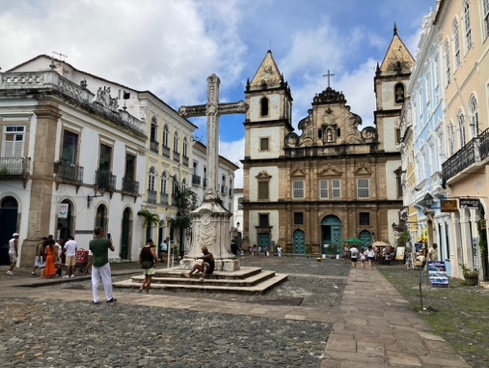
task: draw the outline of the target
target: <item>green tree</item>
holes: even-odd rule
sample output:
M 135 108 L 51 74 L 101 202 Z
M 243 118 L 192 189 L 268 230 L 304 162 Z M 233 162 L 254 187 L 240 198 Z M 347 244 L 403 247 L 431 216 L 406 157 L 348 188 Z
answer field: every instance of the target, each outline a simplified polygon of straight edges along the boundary
M 145 241 L 147 241 L 151 236 L 151 228 L 159 226 L 160 220 L 159 215 L 146 209 L 144 209 L 140 211 L 139 210 L 138 215 L 143 216 L 143 226 L 146 230 L 146 237 Z

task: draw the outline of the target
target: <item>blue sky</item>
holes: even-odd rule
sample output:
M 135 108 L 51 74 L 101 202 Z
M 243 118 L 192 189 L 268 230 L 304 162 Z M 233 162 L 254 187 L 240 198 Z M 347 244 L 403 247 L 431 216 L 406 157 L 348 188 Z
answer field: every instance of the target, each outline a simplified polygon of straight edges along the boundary
M 294 127 L 307 113 L 314 95 L 325 89 L 327 81 L 323 76 L 329 69 L 333 74 L 331 87 L 344 93 L 352 111 L 362 116 L 363 126 L 372 124 L 375 105 L 373 82 L 376 62 L 382 62 L 393 35 L 393 27 L 395 21 L 400 35 L 415 57 L 419 38 L 425 16 L 436 7 L 436 0 L 144 0 L 114 0 L 110 1 L 90 0 L 0 0 L 0 68 L 6 70 L 40 54 L 51 54 L 53 50 L 67 55 L 66 61 L 78 69 L 142 90 L 150 90 L 176 109 L 182 105 L 205 103 L 207 95 L 206 77 L 215 72 L 221 79 L 221 101 L 245 100 L 244 91 L 247 79 L 252 79 L 267 51 L 271 49 L 279 68 L 290 85 L 293 98 Z M 221 122 L 221 154 L 237 164 L 244 155 L 244 116 L 224 117 Z M 196 136 L 206 141 L 206 123 L 204 119 L 191 120 L 200 127 Z M 241 186 L 242 177 L 239 171 L 235 180 L 237 188 Z

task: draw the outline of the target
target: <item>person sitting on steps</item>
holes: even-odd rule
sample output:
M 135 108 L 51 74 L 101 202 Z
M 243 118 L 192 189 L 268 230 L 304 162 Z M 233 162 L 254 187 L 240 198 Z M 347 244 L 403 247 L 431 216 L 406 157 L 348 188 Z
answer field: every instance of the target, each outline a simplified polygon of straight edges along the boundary
M 195 260 L 203 259 L 202 264 L 196 263 L 188 274 L 183 274 L 186 278 L 191 278 L 194 273 L 200 273 L 202 274 L 199 281 L 203 281 L 206 275 L 210 275 L 214 272 L 215 264 L 214 258 L 212 254 L 208 250 L 206 246 L 202 247 L 203 256 L 195 258 Z

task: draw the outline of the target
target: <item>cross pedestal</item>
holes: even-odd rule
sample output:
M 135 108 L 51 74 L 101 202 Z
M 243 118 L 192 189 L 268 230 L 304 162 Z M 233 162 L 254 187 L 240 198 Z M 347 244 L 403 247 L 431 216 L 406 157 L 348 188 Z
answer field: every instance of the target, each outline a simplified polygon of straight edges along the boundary
M 186 118 L 207 116 L 208 139 L 207 152 L 208 187 L 202 205 L 191 213 L 192 221 L 192 242 L 188 252 L 180 263 L 180 267 L 184 269 L 191 269 L 195 258 L 202 255 L 201 248 L 205 245 L 213 255 L 216 263 L 216 270 L 229 271 L 239 270 L 239 260 L 230 250 L 231 238 L 230 218 L 233 214 L 223 207 L 217 188 L 219 168 L 219 119 L 221 115 L 245 114 L 248 108 L 247 104 L 242 101 L 235 103 L 219 103 L 220 79 L 213 73 L 208 79 L 208 103 L 205 105 L 183 106 L 179 108 L 179 115 Z

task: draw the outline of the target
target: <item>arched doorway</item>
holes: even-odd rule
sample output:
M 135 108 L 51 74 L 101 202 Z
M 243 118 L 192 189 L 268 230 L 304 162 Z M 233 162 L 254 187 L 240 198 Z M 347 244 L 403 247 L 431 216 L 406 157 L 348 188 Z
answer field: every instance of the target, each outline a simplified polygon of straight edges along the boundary
M 1 202 L 0 207 L 0 265 L 8 265 L 10 261 L 8 253 L 9 241 L 12 237 L 12 233 L 17 232 L 18 204 L 16 199 L 10 196 L 4 198 Z
M 103 229 L 104 234 L 107 235 L 108 218 L 107 217 L 107 209 L 105 205 L 102 204 L 98 206 L 96 214 L 95 225 L 96 227 L 99 226 Z
M 294 233 L 294 254 L 305 255 L 306 253 L 306 248 L 305 243 L 306 245 L 306 239 L 304 231 L 300 230 L 296 230 Z
M 61 202 L 62 206 L 61 209 L 66 209 L 66 211 L 58 211 L 57 239 L 62 239 L 67 240 L 69 235 L 74 235 L 73 220 L 73 204 L 70 200 L 66 199 Z
M 121 243 L 120 258 L 123 260 L 130 260 L 131 239 L 132 219 L 132 211 L 128 208 L 126 208 L 123 213 L 122 219 L 121 230 L 122 228 L 121 235 Z
M 363 243 L 360 250 L 362 251 L 366 249 L 368 249 L 368 247 L 372 245 L 373 241 L 373 239 L 372 235 L 369 231 L 365 230 L 364 230 L 360 232 L 359 237 L 362 241 Z
M 322 244 L 322 253 L 327 254 L 334 255 L 342 253 L 342 225 L 341 221 L 338 217 L 333 215 L 329 215 L 323 219 L 321 224 Z

